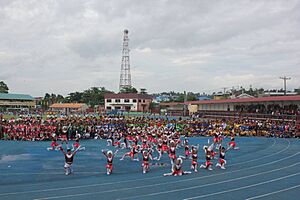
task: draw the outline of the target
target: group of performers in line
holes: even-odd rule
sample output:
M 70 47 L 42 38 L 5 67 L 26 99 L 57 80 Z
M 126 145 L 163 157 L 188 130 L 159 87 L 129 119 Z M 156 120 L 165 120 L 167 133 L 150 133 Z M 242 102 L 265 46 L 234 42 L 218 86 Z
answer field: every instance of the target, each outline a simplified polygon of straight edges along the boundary
M 206 162 L 198 166 L 198 152 L 201 145 L 190 145 L 188 138 L 184 138 L 183 142 L 181 142 L 181 138 L 179 132 L 167 133 L 162 131 L 158 135 L 153 131 L 149 130 L 138 134 L 132 134 L 124 135 L 116 132 L 107 138 L 107 146 L 112 146 L 116 148 L 115 151 L 104 149 L 102 151 L 107 160 L 106 168 L 106 172 L 109 176 L 113 171 L 113 162 L 116 155 L 120 149 L 129 149 L 129 151 L 122 155 L 120 160 L 124 160 L 127 156 L 133 161 L 139 161 L 139 153 L 142 157 L 142 172 L 146 173 L 150 171 L 150 160 L 160 161 L 164 154 L 168 154 L 171 165 L 171 173 L 165 173 L 164 176 L 179 176 L 192 173 L 189 171 L 183 171 L 183 160 L 191 160 L 191 170 L 198 173 L 198 169 L 201 168 L 209 170 L 213 170 L 213 164 L 212 160 L 218 158 L 218 162 L 215 166 L 225 170 L 226 163 L 225 156 L 227 151 L 239 149 L 236 145 L 234 135 L 232 135 L 230 141 L 226 147 L 222 145 L 223 139 L 222 131 L 220 130 L 214 134 L 212 144 L 208 138 L 208 145 L 203 146 Z M 80 145 L 78 137 L 72 145 L 72 149 L 68 147 L 68 141 L 65 137 L 60 144 L 54 139 L 52 140 L 51 147 L 47 148 L 48 151 L 57 150 L 62 151 L 65 157 L 65 163 L 64 167 L 66 176 L 73 173 L 72 166 L 74 157 L 78 151 L 82 151 L 86 149 Z M 175 152 L 180 148 L 184 148 L 184 155 L 179 155 Z M 63 143 L 66 143 L 67 149 L 66 153 L 62 147 Z M 153 157 L 153 153 L 158 156 Z

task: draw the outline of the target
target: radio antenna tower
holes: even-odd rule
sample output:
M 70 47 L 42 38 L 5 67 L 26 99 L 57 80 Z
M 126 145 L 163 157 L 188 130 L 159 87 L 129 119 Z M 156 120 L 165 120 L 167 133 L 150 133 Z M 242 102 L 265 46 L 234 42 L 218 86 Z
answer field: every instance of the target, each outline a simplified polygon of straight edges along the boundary
M 131 87 L 131 76 L 130 69 L 129 48 L 129 42 L 128 33 L 129 31 L 125 29 L 124 32 L 123 42 L 122 57 L 121 69 L 119 86 L 119 90 L 120 92 L 123 88 L 130 87 Z

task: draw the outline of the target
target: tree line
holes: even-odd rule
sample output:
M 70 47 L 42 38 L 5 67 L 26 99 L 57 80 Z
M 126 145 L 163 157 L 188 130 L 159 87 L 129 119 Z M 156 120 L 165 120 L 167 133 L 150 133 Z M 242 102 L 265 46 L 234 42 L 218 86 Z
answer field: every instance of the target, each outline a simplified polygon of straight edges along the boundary
M 84 103 L 94 108 L 97 105 L 104 105 L 104 95 L 108 93 L 115 93 L 112 91 L 108 90 L 104 87 L 92 87 L 82 92 L 77 92 L 79 91 L 69 93 L 65 98 L 63 95 L 57 94 L 52 94 L 46 93 L 41 102 L 40 101 L 40 106 L 44 109 L 46 109 L 51 105 L 55 103 Z M 120 93 L 138 93 L 138 91 L 133 87 L 125 87 L 121 89 Z

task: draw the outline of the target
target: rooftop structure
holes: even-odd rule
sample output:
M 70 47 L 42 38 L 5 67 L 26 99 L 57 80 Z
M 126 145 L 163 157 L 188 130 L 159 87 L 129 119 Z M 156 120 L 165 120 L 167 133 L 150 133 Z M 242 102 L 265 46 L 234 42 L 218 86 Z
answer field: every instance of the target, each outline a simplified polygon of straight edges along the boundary
M 22 94 L 4 93 L 0 93 L 0 111 L 27 111 L 35 107 L 35 101 L 34 97 L 31 96 L 26 94 Z

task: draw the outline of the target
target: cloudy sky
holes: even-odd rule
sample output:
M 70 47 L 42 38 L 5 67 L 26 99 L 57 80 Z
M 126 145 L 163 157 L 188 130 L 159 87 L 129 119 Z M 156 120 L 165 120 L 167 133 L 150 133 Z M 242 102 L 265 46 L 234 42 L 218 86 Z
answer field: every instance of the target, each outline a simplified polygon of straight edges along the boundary
M 67 94 L 74 91 L 81 91 L 92 86 L 102 86 L 117 92 L 119 81 L 123 29 L 129 29 L 132 82 L 136 88 L 146 87 L 149 92 L 173 91 L 183 91 L 204 92 L 221 91 L 223 87 L 249 86 L 276 89 L 282 88 L 282 82 L 278 77 L 285 75 L 293 78 L 288 83 L 288 89 L 300 87 L 300 0 L 232 1 L 191 0 L 187 1 L 165 0 L 117 0 L 113 1 L 61 0 L 31 0 L 0 0 L 0 80 L 4 80 L 9 86 L 11 92 L 20 93 L 26 93 L 36 96 L 43 96 L 45 92 Z

